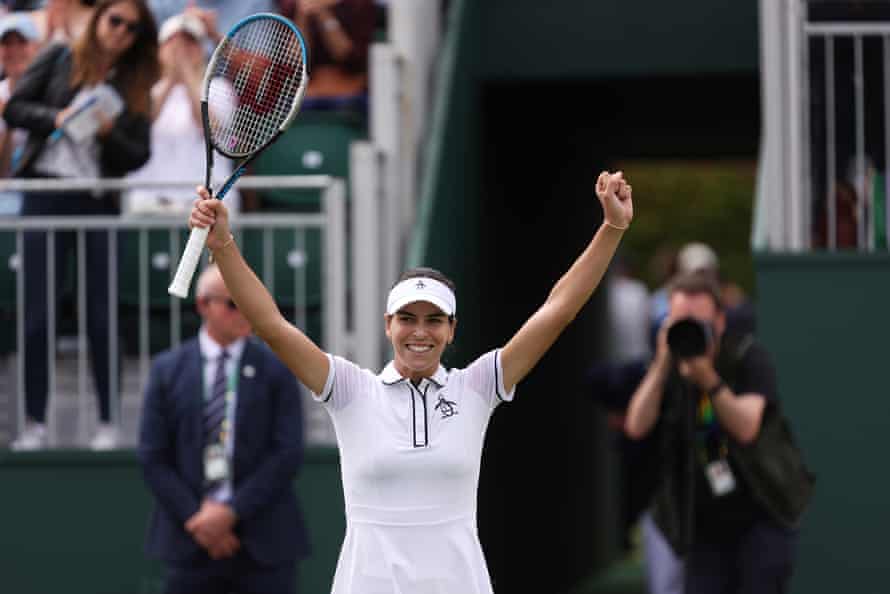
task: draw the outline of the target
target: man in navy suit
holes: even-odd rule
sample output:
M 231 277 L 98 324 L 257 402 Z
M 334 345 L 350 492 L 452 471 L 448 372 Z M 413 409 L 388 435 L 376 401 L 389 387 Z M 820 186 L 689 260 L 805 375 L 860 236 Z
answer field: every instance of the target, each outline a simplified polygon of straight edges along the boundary
M 145 396 L 140 433 L 139 455 L 145 479 L 156 501 L 148 529 L 147 552 L 166 563 L 165 594 L 294 594 L 298 562 L 308 550 L 304 521 L 292 486 L 302 459 L 301 389 L 294 376 L 262 342 L 250 336 L 251 328 L 232 300 L 217 267 L 209 266 L 199 278 L 196 293 L 197 309 L 203 321 L 198 337 L 154 358 Z

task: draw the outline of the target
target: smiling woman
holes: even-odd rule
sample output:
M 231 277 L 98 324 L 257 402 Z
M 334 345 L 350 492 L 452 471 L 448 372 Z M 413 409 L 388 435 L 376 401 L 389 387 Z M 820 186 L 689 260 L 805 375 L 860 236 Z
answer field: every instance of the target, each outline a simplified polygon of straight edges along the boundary
M 456 324 L 456 301 L 453 282 L 440 272 L 430 268 L 414 268 L 404 273 L 389 295 L 385 319 L 387 336 L 393 344 L 395 356 L 394 365 L 401 375 L 416 383 L 422 378 L 431 376 L 439 366 L 445 347 L 453 342 Z
M 455 338 L 457 302 L 453 282 L 429 267 L 409 270 L 389 292 L 384 318 L 385 332 L 393 347 L 394 359 L 378 374 L 322 350 L 280 314 L 270 294 L 246 264 L 231 236 L 226 207 L 202 188 L 190 218 L 190 226 L 210 227 L 207 243 L 239 309 L 257 332 L 324 406 L 333 420 L 341 456 L 342 480 L 346 504 L 347 530 L 332 588 L 333 594 L 420 592 L 459 592 L 467 594 L 492 594 L 492 589 L 476 526 L 476 498 L 484 436 L 492 413 L 501 403 L 512 401 L 516 384 L 527 375 L 593 294 L 633 216 L 631 189 L 621 173 L 601 173 L 595 188 L 604 212 L 604 222 L 581 255 L 554 286 L 547 300 L 503 347 L 481 355 L 466 368 L 446 370 L 441 363 L 442 353 Z

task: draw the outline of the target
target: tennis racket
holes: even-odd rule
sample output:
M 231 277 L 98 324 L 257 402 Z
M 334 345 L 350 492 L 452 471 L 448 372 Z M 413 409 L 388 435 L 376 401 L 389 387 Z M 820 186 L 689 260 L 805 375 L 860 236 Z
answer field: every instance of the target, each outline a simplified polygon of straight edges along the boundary
M 298 111 L 308 84 L 308 69 L 306 47 L 301 33 L 290 20 L 275 14 L 260 13 L 247 17 L 235 24 L 216 47 L 206 68 L 202 88 L 201 107 L 206 153 L 205 186 L 210 190 L 214 151 L 233 159 L 240 160 L 231 175 L 215 194 L 221 200 L 244 172 L 248 164 L 279 137 L 292 123 Z M 193 227 L 168 292 L 180 298 L 186 297 L 210 229 Z

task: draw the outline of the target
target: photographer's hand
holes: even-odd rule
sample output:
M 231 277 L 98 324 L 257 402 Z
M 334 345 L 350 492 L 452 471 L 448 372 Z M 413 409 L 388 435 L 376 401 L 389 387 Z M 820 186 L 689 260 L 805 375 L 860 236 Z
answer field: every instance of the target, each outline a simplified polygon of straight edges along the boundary
M 706 355 L 682 359 L 677 362 L 678 371 L 683 378 L 695 384 L 701 389 L 706 391 L 710 390 L 719 384 L 721 380 L 714 367 L 712 348 Z
M 669 367 L 672 361 L 672 357 L 670 351 L 667 340 L 667 336 L 668 330 L 675 320 L 668 315 L 663 321 L 659 328 L 656 338 L 656 349 L 654 357 L 653 365 L 660 365 Z
M 712 349 L 708 354 L 678 361 L 678 372 L 686 379 L 696 385 L 710 397 L 719 423 L 733 439 L 742 444 L 748 444 L 755 440 L 759 432 L 766 403 L 766 398 L 762 394 L 750 393 L 736 395 L 730 386 L 726 385 L 714 367 L 714 354 Z

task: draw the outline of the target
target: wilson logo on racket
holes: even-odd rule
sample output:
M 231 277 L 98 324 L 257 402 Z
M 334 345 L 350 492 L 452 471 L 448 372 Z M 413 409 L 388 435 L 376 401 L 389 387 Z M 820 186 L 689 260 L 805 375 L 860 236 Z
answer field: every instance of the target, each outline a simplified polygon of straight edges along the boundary
M 258 115 L 266 115 L 275 109 L 277 103 L 283 95 L 282 90 L 284 85 L 293 81 L 293 75 L 298 71 L 294 65 L 285 63 L 263 64 L 261 59 L 260 64 L 249 62 L 241 67 L 249 69 L 246 79 L 246 83 L 243 90 L 239 95 L 240 104 L 246 106 Z M 242 74 L 240 70 L 236 78 Z

